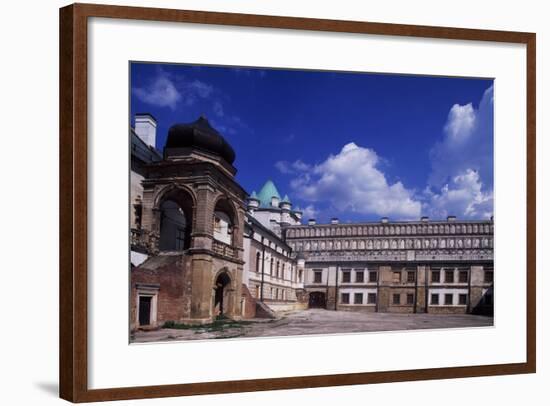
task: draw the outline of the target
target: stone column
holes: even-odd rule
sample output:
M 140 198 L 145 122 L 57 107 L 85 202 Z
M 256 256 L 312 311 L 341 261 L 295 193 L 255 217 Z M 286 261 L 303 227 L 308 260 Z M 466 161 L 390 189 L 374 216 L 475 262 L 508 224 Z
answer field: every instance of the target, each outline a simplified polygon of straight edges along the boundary
M 208 184 L 203 184 L 198 186 L 197 191 L 197 201 L 195 213 L 194 229 L 192 233 L 192 248 L 212 249 L 213 227 L 213 217 L 215 192 L 212 186 Z

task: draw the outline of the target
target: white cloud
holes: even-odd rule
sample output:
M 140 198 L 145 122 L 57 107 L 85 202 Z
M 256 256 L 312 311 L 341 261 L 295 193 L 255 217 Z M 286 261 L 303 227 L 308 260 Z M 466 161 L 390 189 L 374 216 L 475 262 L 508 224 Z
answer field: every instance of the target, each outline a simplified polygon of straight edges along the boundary
M 175 110 L 178 102 L 182 99 L 181 93 L 177 89 L 172 81 L 166 77 L 162 76 L 158 76 L 149 86 L 142 88 L 134 88 L 133 91 L 136 96 L 143 102 L 149 104 L 161 107 L 169 107 L 173 110 Z
M 430 157 L 432 165 L 432 170 L 427 183 L 432 187 L 439 188 L 449 182 L 451 178 L 470 169 L 477 171 L 487 188 L 491 189 L 493 185 L 493 87 L 491 86 L 484 93 L 478 109 L 474 108 L 471 103 L 464 105 L 455 104 L 450 110 L 444 130 L 444 138 L 434 146 L 430 152 Z
M 462 142 L 466 138 L 470 136 L 476 124 L 476 113 L 471 103 L 464 105 L 457 104 L 453 105 L 449 113 L 448 121 L 445 127 L 445 130 L 450 140 L 456 143 Z
M 297 160 L 291 163 L 287 161 L 279 161 L 275 163 L 275 167 L 280 172 L 284 174 L 294 174 L 307 171 L 311 169 L 311 165 L 309 165 L 300 160 Z
M 171 74 L 161 69 L 159 69 L 156 77 L 148 84 L 142 87 L 136 87 L 131 90 L 138 99 L 145 103 L 161 107 L 168 107 L 174 110 L 181 101 L 188 106 L 193 105 L 198 98 L 208 99 L 215 89 L 212 86 L 198 80 L 188 81 L 182 76 Z
M 352 212 L 366 215 L 370 214 L 393 217 L 397 219 L 419 218 L 421 211 L 421 202 L 414 199 L 412 191 L 406 189 L 400 181 L 389 185 L 383 172 L 376 167 L 380 160 L 375 151 L 358 146 L 354 143 L 348 143 L 337 155 L 330 155 L 323 163 L 313 166 L 297 161 L 289 167 L 288 163 L 278 165 L 278 170 L 294 170 L 290 173 L 300 172 L 298 176 L 291 181 L 291 186 L 297 196 L 303 200 L 313 202 L 328 202 L 332 208 L 340 212 Z
M 314 205 L 310 204 L 311 205 L 307 205 L 304 209 L 298 207 L 294 210 L 302 211 L 302 218 L 306 220 L 311 219 L 315 219 L 319 213 L 319 210 L 316 209 Z
M 443 140 L 435 145 L 430 152 L 430 156 L 432 167 L 425 193 L 426 200 L 424 204 L 423 211 L 433 217 L 442 218 L 448 215 L 454 215 L 464 218 L 489 218 L 493 212 L 493 89 L 492 86 L 485 91 L 477 110 L 471 103 L 464 105 L 455 104 L 450 110 L 444 130 Z
M 455 176 L 450 183 L 446 184 L 435 194 L 428 186 L 425 191 L 427 199 L 426 208 L 429 215 L 436 218 L 444 218 L 448 215 L 455 215 L 461 218 L 489 218 L 493 213 L 493 195 L 492 191 L 484 191 L 482 182 L 480 178 L 479 173 L 471 169 L 467 169 L 466 171 Z

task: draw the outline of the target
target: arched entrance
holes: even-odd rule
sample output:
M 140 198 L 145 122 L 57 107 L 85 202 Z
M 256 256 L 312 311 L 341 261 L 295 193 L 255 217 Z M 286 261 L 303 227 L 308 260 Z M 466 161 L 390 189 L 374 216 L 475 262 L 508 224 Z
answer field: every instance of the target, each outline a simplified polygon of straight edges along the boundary
M 326 308 L 326 296 L 324 292 L 311 292 L 309 295 L 309 308 Z
M 182 189 L 176 188 L 166 193 L 163 197 L 162 201 L 158 207 L 160 212 L 159 225 L 159 236 L 160 234 L 159 247 L 159 251 L 182 251 L 190 248 L 191 242 L 191 236 L 193 221 L 193 199 L 189 193 Z
M 229 308 L 229 298 L 230 284 L 231 280 L 227 272 L 221 272 L 216 279 L 215 284 L 214 291 L 214 316 L 220 316 L 227 315 Z

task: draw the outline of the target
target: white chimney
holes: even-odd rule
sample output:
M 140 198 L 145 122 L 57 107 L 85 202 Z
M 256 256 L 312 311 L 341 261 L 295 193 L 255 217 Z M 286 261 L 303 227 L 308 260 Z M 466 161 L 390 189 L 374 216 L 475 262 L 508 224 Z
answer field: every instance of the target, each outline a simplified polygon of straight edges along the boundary
M 145 113 L 139 113 L 135 115 L 135 127 L 134 129 L 139 138 L 151 147 L 156 148 L 156 133 L 157 123 L 155 118 L 151 114 Z
M 339 219 L 335 217 L 334 216 L 331 220 L 331 224 L 335 225 L 338 224 L 339 224 Z
M 316 224 L 316 220 L 314 219 L 309 219 L 308 221 L 308 225 L 314 225 Z
M 381 219 L 381 223 L 385 223 L 384 224 L 389 222 L 389 218 L 387 217 L 382 217 Z

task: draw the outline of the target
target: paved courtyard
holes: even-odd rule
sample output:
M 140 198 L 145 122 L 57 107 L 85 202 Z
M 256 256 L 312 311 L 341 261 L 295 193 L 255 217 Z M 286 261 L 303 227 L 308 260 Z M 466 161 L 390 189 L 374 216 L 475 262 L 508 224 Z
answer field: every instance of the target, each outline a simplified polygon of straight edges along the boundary
M 466 314 L 454 315 L 418 314 L 368 313 L 360 313 L 340 311 L 332 311 L 320 309 L 309 309 L 311 310 L 296 311 L 280 314 L 277 319 L 267 320 L 256 319 L 237 322 L 229 320 L 225 321 L 218 321 L 212 324 L 203 326 L 194 326 L 180 325 L 175 328 L 163 328 L 152 331 L 138 331 L 132 335 L 132 342 L 144 342 L 215 339 L 226 338 L 304 335 L 311 335 L 358 332 L 448 328 L 479 327 L 493 326 L 493 318 L 489 317 Z

